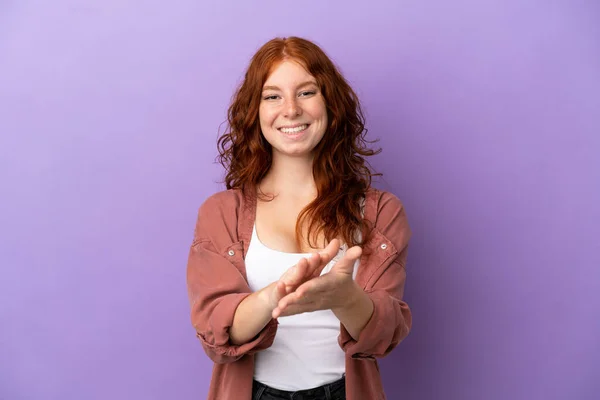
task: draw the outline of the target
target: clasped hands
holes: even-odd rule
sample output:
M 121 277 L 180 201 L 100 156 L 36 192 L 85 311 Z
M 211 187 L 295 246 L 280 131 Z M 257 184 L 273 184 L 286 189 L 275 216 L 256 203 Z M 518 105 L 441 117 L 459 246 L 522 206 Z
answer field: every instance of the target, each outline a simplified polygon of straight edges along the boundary
M 354 301 L 362 290 L 353 280 L 353 273 L 355 261 L 362 255 L 361 247 L 355 246 L 347 250 L 344 256 L 337 261 L 328 273 L 321 275 L 323 268 L 337 255 L 340 243 L 339 239 L 333 239 L 325 249 L 313 254 L 308 258 L 302 258 L 297 264 L 286 271 L 278 281 L 266 288 L 267 301 L 272 309 L 272 317 L 276 318 L 320 310 L 330 309 L 334 311 L 352 307 Z

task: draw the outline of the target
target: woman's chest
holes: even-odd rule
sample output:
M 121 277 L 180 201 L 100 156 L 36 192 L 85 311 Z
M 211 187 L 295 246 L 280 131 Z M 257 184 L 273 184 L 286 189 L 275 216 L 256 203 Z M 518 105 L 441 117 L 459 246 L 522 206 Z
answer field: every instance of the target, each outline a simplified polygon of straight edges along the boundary
M 300 226 L 298 239 L 297 241 L 296 228 L 298 217 L 304 207 L 296 204 L 288 204 L 273 201 L 271 202 L 260 202 L 257 204 L 255 224 L 256 234 L 261 243 L 272 250 L 288 253 L 310 253 L 325 248 L 327 244 L 324 236 L 321 231 L 316 237 L 312 236 L 309 244 L 308 235 L 309 223 L 304 223 Z

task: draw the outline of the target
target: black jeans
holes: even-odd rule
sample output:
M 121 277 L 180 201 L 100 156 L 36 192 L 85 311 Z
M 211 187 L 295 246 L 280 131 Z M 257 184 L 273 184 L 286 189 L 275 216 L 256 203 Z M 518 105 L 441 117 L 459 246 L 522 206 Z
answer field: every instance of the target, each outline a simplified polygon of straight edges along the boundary
M 311 389 L 296 391 L 287 391 L 275 389 L 254 380 L 253 383 L 253 395 L 252 400 L 346 400 L 345 389 L 345 377 L 342 377 L 341 379 L 332 383 Z

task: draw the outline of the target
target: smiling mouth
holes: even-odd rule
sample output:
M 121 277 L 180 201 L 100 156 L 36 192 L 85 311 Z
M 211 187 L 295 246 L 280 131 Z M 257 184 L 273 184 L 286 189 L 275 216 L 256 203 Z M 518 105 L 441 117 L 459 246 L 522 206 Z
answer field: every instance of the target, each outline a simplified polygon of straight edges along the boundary
M 286 134 L 295 134 L 305 130 L 309 127 L 309 124 L 304 124 L 302 125 L 301 125 L 293 127 L 286 127 L 278 128 L 278 130 Z

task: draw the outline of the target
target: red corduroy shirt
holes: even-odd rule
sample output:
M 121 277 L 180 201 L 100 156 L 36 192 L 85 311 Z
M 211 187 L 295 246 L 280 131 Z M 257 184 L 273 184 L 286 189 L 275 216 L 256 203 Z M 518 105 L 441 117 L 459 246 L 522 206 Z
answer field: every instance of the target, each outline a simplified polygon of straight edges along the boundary
M 214 363 L 208 400 L 251 400 L 255 353 L 271 346 L 277 331 L 278 320 L 272 319 L 252 341 L 241 345 L 232 345 L 228 334 L 237 307 L 243 299 L 251 293 L 247 280 L 244 260 L 250 241 L 256 213 L 256 193 L 244 196 L 241 190 L 233 189 L 213 194 L 200 207 L 187 267 L 187 284 L 190 303 L 192 324 L 206 353 Z M 374 312 L 360 334 L 358 341 L 354 340 L 341 323 L 338 343 L 345 353 L 346 383 L 346 400 L 377 400 L 386 399 L 376 359 L 386 356 L 408 335 L 412 321 L 410 309 L 402 299 L 406 277 L 407 248 L 411 233 L 404 208 L 399 199 L 391 193 L 371 188 L 367 192 L 363 217 L 372 223 L 374 228 L 363 247 L 363 253 L 355 280 L 374 302 Z

